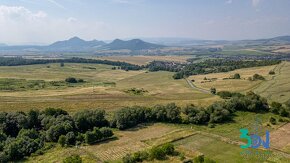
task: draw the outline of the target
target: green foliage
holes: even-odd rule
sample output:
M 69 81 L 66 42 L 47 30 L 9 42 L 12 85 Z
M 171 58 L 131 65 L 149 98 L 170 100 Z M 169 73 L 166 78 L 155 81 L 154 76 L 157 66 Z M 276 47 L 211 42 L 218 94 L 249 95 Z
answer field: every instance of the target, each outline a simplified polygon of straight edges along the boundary
M 139 70 L 143 68 L 144 67 L 140 66 L 124 62 L 116 61 L 102 60 L 92 59 L 78 58 L 74 57 L 69 59 L 28 59 L 20 57 L 0 57 L 0 66 L 9 66 L 28 65 L 41 64 L 56 63 L 60 63 L 60 66 L 63 67 L 64 65 L 64 63 L 84 63 L 101 64 L 105 64 L 115 66 L 117 66 L 124 70 Z
M 62 135 L 61 135 L 58 140 L 58 142 L 63 148 L 66 144 L 66 136 Z
M 164 160 L 166 158 L 166 154 L 164 150 L 160 147 L 153 147 L 150 151 L 149 158 L 150 156 L 150 159 Z
M 270 117 L 269 121 L 272 125 L 276 125 L 277 123 L 276 119 L 274 117 Z
M 175 148 L 173 144 L 167 143 L 166 144 L 159 146 L 152 147 L 148 152 L 146 151 L 140 151 L 132 154 L 128 154 L 124 157 L 123 158 L 123 163 L 133 163 L 142 162 L 148 160 L 152 160 L 156 159 L 158 160 L 162 160 L 166 159 L 167 154 L 168 155 L 172 155 L 176 154 Z
M 63 160 L 63 163 L 82 163 L 82 158 L 78 155 L 72 155 L 68 157 Z
M 129 89 L 124 92 L 129 93 L 136 95 L 143 95 L 143 94 L 148 92 L 149 91 L 142 89 L 144 88 L 138 89 L 140 88 L 133 88 Z
M 100 131 L 102 135 L 104 138 L 108 138 L 114 135 L 112 130 L 111 129 L 106 127 L 102 127 L 101 129 L 100 127 Z
M 83 132 L 88 131 L 86 130 L 92 129 L 95 127 L 99 127 L 108 126 L 108 122 L 105 118 L 105 111 L 103 110 L 83 110 L 74 114 L 73 118 L 75 123 L 76 128 L 80 131 Z
M 213 86 L 210 90 L 210 91 L 212 94 L 216 94 L 216 88 L 213 88 Z
M 68 132 L 65 137 L 65 140 L 66 144 L 71 145 L 75 145 L 76 141 L 76 137 L 74 133 L 75 132 L 70 131 L 72 132 Z
M 219 102 L 215 102 L 215 103 L 211 105 L 207 108 L 207 112 L 210 114 L 210 118 L 209 122 L 212 123 L 219 123 L 231 120 L 232 118 L 231 113 L 228 109 L 224 107 L 224 103 Z
M 69 77 L 65 79 L 65 82 L 72 83 L 77 83 L 78 82 L 76 78 L 72 77 Z
M 202 62 L 186 64 L 181 64 L 169 62 L 165 62 L 159 61 L 152 62 L 148 65 L 149 71 L 161 71 L 159 70 L 167 71 L 176 72 L 173 76 L 174 79 L 181 79 L 188 76 L 192 75 L 205 74 L 223 72 L 227 72 L 232 71 L 236 69 L 254 67 L 262 66 L 273 65 L 280 63 L 282 61 L 270 60 L 253 61 L 235 60 L 230 60 L 214 59 L 210 59 Z
M 96 128 L 95 127 L 93 131 L 87 131 L 84 135 L 84 137 L 85 143 L 90 144 L 94 144 L 100 141 L 111 137 L 112 135 L 113 137 L 113 131 L 108 128 L 102 128 L 100 129 Z
M 203 163 L 204 161 L 204 155 L 200 155 L 194 158 L 194 163 Z
M 253 81 L 260 80 L 265 80 L 265 79 L 262 75 L 256 74 L 254 74 L 252 78 Z
M 217 95 L 224 99 L 228 99 L 232 97 L 241 97 L 245 96 L 237 92 L 222 91 L 221 91 L 217 93 Z
M 200 108 L 193 105 L 189 105 L 185 107 L 182 112 L 186 115 L 184 119 L 184 123 L 200 124 L 204 124 L 208 122 L 209 120 L 209 115 L 204 108 Z
M 272 70 L 270 71 L 269 72 L 270 75 L 274 75 L 276 73 Z
M 152 113 L 153 111 L 154 120 L 158 121 L 159 122 L 164 122 L 177 123 L 181 122 L 180 109 L 179 107 L 174 104 L 176 103 L 171 103 L 164 106 L 160 105 L 155 105 L 157 106 L 153 107 Z
M 234 74 L 233 79 L 240 79 L 240 75 L 241 74 L 238 73 Z
M 10 139 L 6 141 L 6 144 L 3 151 L 6 156 L 4 156 L 8 158 L 8 160 L 18 160 L 26 156 L 28 156 L 32 153 L 36 152 L 38 149 L 42 148 L 43 144 L 43 140 L 39 134 L 33 129 L 29 130 L 23 129 L 19 132 L 19 135 L 15 138 Z
M 47 108 L 41 113 L 47 116 L 55 116 L 56 117 L 60 115 L 68 115 L 68 113 L 64 110 L 57 108 L 59 109 L 51 108 Z

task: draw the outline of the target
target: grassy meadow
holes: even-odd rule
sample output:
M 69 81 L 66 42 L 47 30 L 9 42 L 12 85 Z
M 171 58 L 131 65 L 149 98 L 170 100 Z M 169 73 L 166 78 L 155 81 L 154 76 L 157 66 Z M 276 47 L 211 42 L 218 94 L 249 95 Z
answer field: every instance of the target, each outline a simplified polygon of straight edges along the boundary
M 42 65 L 14 66 L 8 67 L 4 66 L 0 67 L 0 110 L 5 111 L 24 111 L 33 108 L 43 109 L 49 107 L 63 108 L 71 112 L 87 108 L 92 109 L 96 108 L 111 109 L 117 109 L 121 107 L 137 105 L 150 106 L 157 104 L 163 104 L 173 102 L 182 105 L 193 103 L 200 105 L 206 105 L 208 100 L 213 101 L 219 98 L 217 97 L 192 90 L 183 79 L 177 81 L 172 78 L 173 73 L 167 72 L 126 71 L 120 70 L 112 70 L 112 66 L 96 64 L 66 64 L 63 68 L 58 64 L 46 64 Z M 133 95 L 125 92 L 132 88 L 142 88 L 149 92 L 143 95 Z M 82 78 L 85 82 L 84 83 L 68 84 L 63 81 L 68 77 Z M 48 84 L 54 82 L 61 84 L 59 86 L 55 86 Z M 11 88 L 12 89 L 1 89 L 3 86 Z
M 272 77 L 269 75 L 269 71 L 274 70 L 277 65 L 272 65 L 274 66 L 270 66 L 258 67 L 250 68 L 238 69 L 233 71 L 222 73 L 217 73 L 201 75 L 194 75 L 189 77 L 189 79 L 194 80 L 196 80 L 192 83 L 194 84 L 198 87 L 209 90 L 213 87 L 217 89 L 217 91 L 226 91 L 245 92 L 251 90 L 259 85 L 265 81 L 256 80 L 258 81 L 249 81 L 248 78 L 253 76 L 254 74 L 258 74 L 264 76 L 266 79 L 266 81 L 271 80 Z M 224 79 L 233 77 L 236 73 L 240 74 L 241 78 L 242 79 Z

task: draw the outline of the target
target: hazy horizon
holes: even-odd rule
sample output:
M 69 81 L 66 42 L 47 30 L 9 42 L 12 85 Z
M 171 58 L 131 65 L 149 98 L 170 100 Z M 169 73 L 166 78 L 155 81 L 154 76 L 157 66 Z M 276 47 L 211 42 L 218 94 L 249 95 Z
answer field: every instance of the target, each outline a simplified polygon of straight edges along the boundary
M 0 43 L 4 43 L 10 45 L 34 44 L 43 45 L 49 44 L 60 40 L 65 40 L 75 36 L 79 37 L 85 40 L 106 40 L 136 38 L 181 38 L 211 40 L 236 40 L 268 38 L 286 35 L 290 35 L 290 1 L 284 0 L 279 1 L 271 0 L 199 0 L 193 1 L 189 0 L 185 0 L 181 2 L 176 0 L 114 0 L 98 1 L 88 0 L 84 1 L 78 0 L 3 0 L 0 4 Z

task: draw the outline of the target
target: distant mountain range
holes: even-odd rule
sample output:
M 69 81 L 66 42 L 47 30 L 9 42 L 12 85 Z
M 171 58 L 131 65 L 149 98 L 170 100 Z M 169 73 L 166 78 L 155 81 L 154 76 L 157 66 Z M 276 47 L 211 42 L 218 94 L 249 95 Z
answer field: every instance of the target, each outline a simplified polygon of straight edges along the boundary
M 0 43 L 0 50 L 7 50 L 7 51 L 11 50 L 34 51 L 58 52 L 85 52 L 101 50 L 123 50 L 123 49 L 135 51 L 133 50 L 141 50 L 156 49 L 165 47 L 164 45 L 160 45 L 146 42 L 139 39 L 134 39 L 126 41 L 118 39 L 115 40 L 110 43 L 106 43 L 103 41 L 94 40 L 90 41 L 86 41 L 81 39 L 77 37 L 74 37 L 67 40 L 62 41 L 58 41 L 47 46 L 36 46 L 32 45 L 18 46 L 5 46 L 4 43 L 2 47 Z
M 106 43 L 103 41 L 96 40 L 86 41 L 77 37 L 74 37 L 67 40 L 62 41 L 58 41 L 49 45 L 45 46 L 28 45 L 22 46 L 9 46 L 5 44 L 0 44 L 0 51 L 9 51 L 15 52 L 15 51 L 19 52 L 23 51 L 28 52 L 94 52 L 102 50 L 102 51 L 111 50 L 128 50 L 135 51 L 155 49 L 160 49 L 164 48 L 168 46 L 189 46 L 212 45 L 233 45 L 246 46 L 269 45 L 273 45 L 290 44 L 290 36 L 281 36 L 267 39 L 247 40 L 230 41 L 224 40 L 203 40 L 183 38 L 143 38 L 143 40 L 139 39 L 133 39 L 125 41 L 125 40 L 116 39 L 110 43 Z
M 128 49 L 131 50 L 141 50 L 152 49 L 156 49 L 166 47 L 163 45 L 155 44 L 146 42 L 139 39 L 134 39 L 126 41 L 120 40 L 121 39 L 117 39 L 112 42 L 108 44 L 103 46 L 105 49 L 114 50 Z

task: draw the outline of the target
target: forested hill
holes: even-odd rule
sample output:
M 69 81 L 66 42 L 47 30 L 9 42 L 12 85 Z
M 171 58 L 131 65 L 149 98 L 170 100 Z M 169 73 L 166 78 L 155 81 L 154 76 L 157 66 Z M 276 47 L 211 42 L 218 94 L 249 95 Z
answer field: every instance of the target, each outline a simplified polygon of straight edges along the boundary
M 139 70 L 143 68 L 144 67 L 140 66 L 124 62 L 116 61 L 102 60 L 90 59 L 78 58 L 62 59 L 27 59 L 20 57 L 14 57 L 8 58 L 4 57 L 0 57 L 0 66 L 10 66 L 29 65 L 39 64 L 58 63 L 82 63 L 101 64 L 105 64 L 115 66 L 117 66 L 124 70 Z

